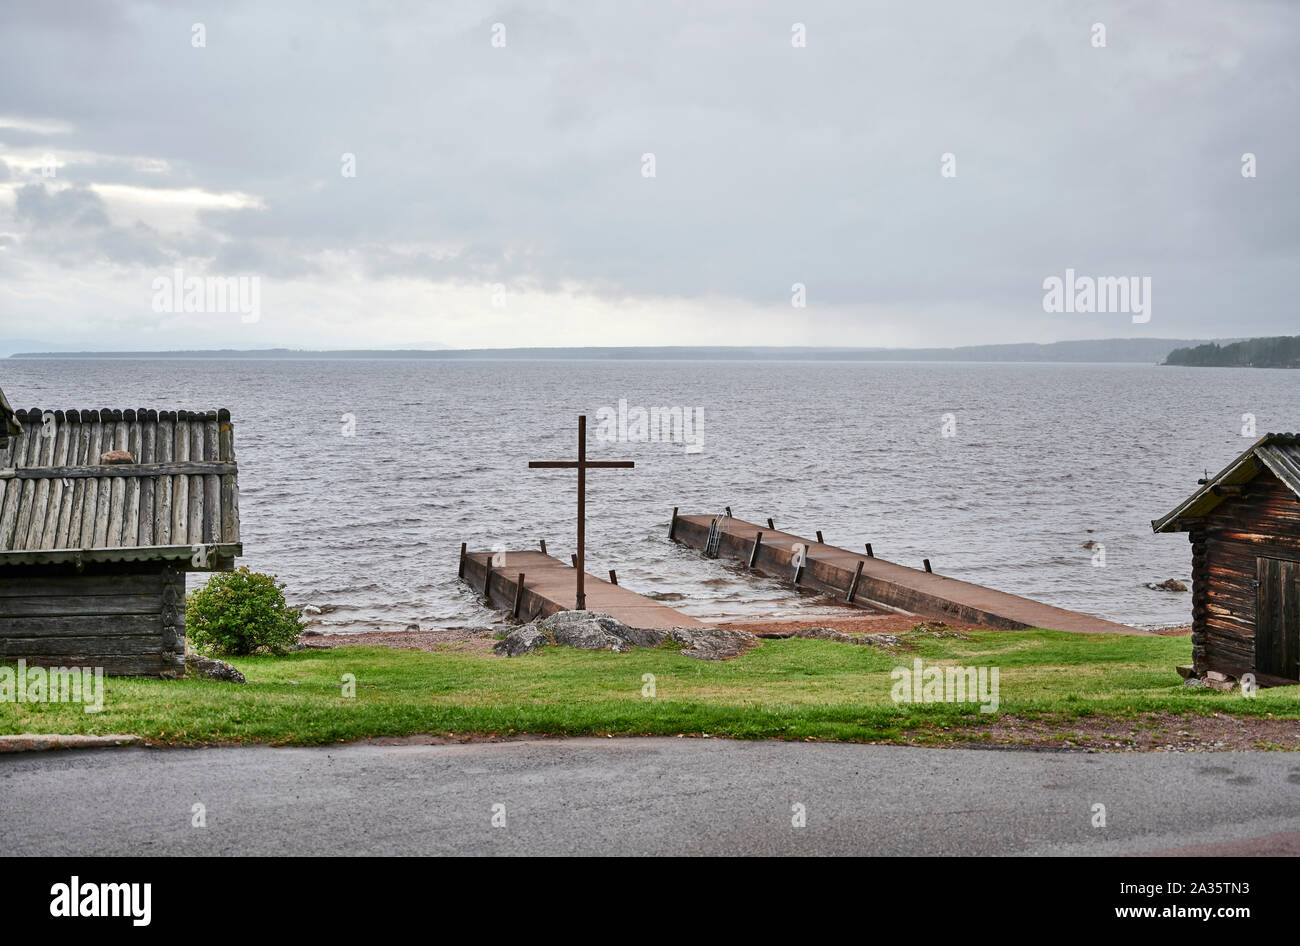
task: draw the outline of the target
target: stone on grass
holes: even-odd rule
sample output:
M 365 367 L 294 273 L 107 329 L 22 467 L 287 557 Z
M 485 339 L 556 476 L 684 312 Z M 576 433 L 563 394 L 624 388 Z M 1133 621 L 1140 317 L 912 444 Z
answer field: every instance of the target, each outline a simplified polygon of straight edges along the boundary
M 912 633 L 921 634 L 928 633 L 931 637 L 970 640 L 969 636 L 953 629 L 943 621 L 932 620 L 914 625 Z
M 494 652 L 502 656 L 513 657 L 534 652 L 539 648 L 550 643 L 550 640 L 535 622 L 512 629 L 504 638 L 494 644 Z
M 1219 671 L 1207 671 L 1202 678 L 1204 685 L 1218 690 L 1228 692 L 1233 690 L 1236 686 L 1236 680 L 1233 678 Z
M 634 647 L 651 648 L 660 646 L 668 636 L 668 631 L 661 628 L 638 628 L 620 624 L 620 628 L 613 631 Z
M 742 654 L 758 644 L 758 639 L 754 634 L 744 631 L 716 628 L 688 628 L 676 627 L 666 634 L 665 639 L 682 645 L 681 654 L 691 658 L 714 661 L 724 660 Z
M 836 640 L 847 639 L 849 635 L 844 634 L 831 628 L 823 626 L 816 626 L 814 627 L 802 628 L 795 632 L 794 636 L 803 639 L 815 639 Z
M 757 645 L 757 638 L 748 632 L 711 628 L 675 628 L 671 630 L 632 627 L 605 613 L 584 611 L 562 611 L 536 622 L 512 629 L 493 646 L 496 653 L 505 656 L 520 656 L 550 644 L 588 650 L 607 650 L 618 653 L 626 653 L 633 647 L 657 647 L 667 642 L 679 645 L 683 655 L 697 659 L 720 660 L 735 656 Z
M 188 675 L 221 681 L 243 684 L 247 682 L 243 674 L 227 662 L 211 658 L 195 653 L 186 653 L 186 669 Z
M 852 635 L 846 634 L 828 627 L 819 626 L 799 630 L 795 636 L 799 638 L 828 640 L 841 643 L 880 647 L 887 650 L 905 646 L 905 642 L 897 636 L 885 634 L 874 634 Z
M 604 613 L 574 610 L 555 613 L 538 623 L 539 628 L 548 634 L 555 644 L 588 650 L 611 650 L 615 652 L 625 652 L 630 646 L 627 637 L 630 627 Z

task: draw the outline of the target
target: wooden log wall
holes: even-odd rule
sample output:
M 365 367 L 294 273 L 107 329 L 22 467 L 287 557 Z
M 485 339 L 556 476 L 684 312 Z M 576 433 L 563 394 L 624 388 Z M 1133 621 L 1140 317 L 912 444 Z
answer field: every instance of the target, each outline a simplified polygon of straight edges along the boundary
M 1192 546 L 1192 634 L 1193 668 L 1199 675 L 1210 668 L 1208 662 L 1209 657 L 1207 627 L 1208 608 L 1207 555 L 1206 536 L 1203 529 L 1195 529 L 1189 532 L 1189 540 Z
M 9 572 L 0 569 L 0 662 L 12 664 L 22 657 L 29 665 L 102 667 L 107 674 L 175 677 L 184 673 L 185 632 L 184 617 L 185 573 L 179 569 L 157 565 L 79 572 L 49 568 Z
M 1256 558 L 1265 557 L 1300 562 L 1300 499 L 1267 470 L 1251 481 L 1245 496 L 1224 501 L 1207 516 L 1201 529 L 1191 533 L 1193 548 L 1193 650 L 1196 671 L 1216 670 L 1235 677 L 1255 670 L 1255 651 L 1258 587 Z
M 161 472 L 149 476 L 90 475 L 105 451 L 127 450 L 139 465 L 189 461 L 234 463 L 233 433 L 229 411 L 185 412 L 144 410 L 58 411 L 17 411 L 25 432 L 0 449 L 0 469 L 28 470 L 43 467 L 80 468 L 58 476 L 0 479 L 0 552 L 232 543 L 239 542 L 237 477 L 232 469 L 214 466 L 209 472 L 189 474 Z

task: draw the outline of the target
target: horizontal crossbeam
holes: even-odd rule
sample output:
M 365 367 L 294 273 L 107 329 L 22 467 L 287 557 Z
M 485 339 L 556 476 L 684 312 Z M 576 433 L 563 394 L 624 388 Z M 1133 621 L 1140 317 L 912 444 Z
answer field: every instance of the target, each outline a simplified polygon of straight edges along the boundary
M 45 479 L 119 477 L 146 477 L 170 475 L 216 475 L 235 474 L 239 471 L 236 463 L 227 461 L 181 461 L 166 463 L 144 464 L 119 464 L 84 466 L 0 468 L 0 479 Z
M 561 468 L 565 469 L 588 468 L 634 468 L 634 461 L 584 461 L 529 461 L 528 468 Z

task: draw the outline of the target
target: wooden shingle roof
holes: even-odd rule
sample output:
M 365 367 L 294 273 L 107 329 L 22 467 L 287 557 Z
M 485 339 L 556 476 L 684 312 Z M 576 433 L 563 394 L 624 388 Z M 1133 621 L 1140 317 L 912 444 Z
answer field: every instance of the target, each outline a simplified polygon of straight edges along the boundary
M 228 411 L 85 410 L 45 411 L 39 409 L 15 412 L 23 431 L 0 450 L 0 566 L 111 561 L 170 561 L 192 569 L 226 567 L 241 553 L 238 514 L 238 489 L 232 425 Z M 114 451 L 126 451 L 127 456 L 106 457 Z
M 1264 471 L 1269 471 L 1300 499 L 1300 434 L 1288 433 L 1267 433 L 1216 475 L 1208 478 L 1199 490 L 1164 517 L 1152 521 L 1153 531 L 1159 533 L 1185 530 L 1227 499 L 1239 493 L 1240 488 Z

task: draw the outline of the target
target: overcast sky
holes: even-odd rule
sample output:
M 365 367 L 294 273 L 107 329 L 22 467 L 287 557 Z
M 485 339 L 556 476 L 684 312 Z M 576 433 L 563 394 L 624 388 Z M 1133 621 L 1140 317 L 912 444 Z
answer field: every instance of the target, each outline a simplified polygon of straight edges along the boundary
M 1125 336 L 1216 337 L 1300 332 L 1297 117 L 1300 113 L 1300 4 L 1259 2 L 764 2 L 129 3 L 7 0 L 0 8 L 0 337 L 104 349 L 696 344 L 939 345 Z M 1151 277 L 1151 321 L 1136 325 L 1127 313 L 1045 313 L 1043 281 L 1070 268 L 1080 275 Z M 155 279 L 257 276 L 259 313 L 158 311 Z M 1257 177 L 1242 176 L 1244 153 L 1255 154 Z M 806 308 L 792 305 L 793 284 L 806 286 Z M 943 155 L 954 156 L 956 176 L 943 176 Z

